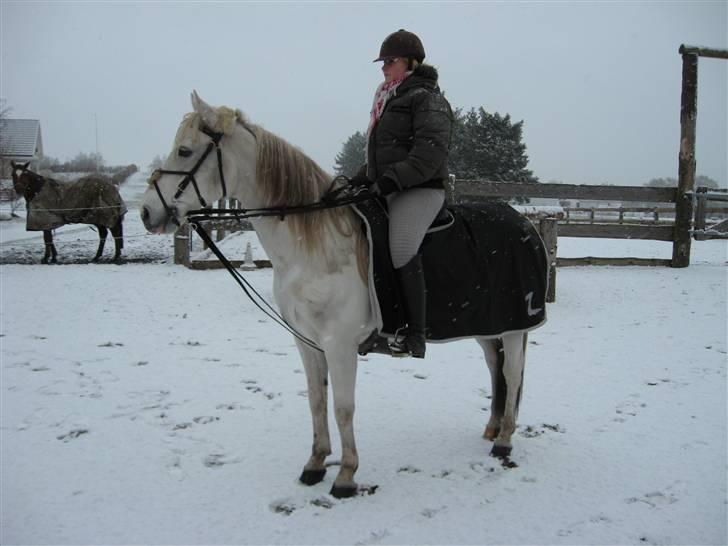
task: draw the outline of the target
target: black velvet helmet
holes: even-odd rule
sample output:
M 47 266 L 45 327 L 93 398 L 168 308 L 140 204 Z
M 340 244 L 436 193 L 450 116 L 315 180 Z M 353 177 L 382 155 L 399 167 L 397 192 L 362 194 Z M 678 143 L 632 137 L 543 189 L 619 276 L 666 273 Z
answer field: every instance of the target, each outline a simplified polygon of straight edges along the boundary
M 413 58 L 421 64 L 425 57 L 425 51 L 423 45 L 418 36 L 413 33 L 400 28 L 398 31 L 393 33 L 386 37 L 381 46 L 379 56 L 374 62 L 381 61 L 389 57 L 398 57 Z

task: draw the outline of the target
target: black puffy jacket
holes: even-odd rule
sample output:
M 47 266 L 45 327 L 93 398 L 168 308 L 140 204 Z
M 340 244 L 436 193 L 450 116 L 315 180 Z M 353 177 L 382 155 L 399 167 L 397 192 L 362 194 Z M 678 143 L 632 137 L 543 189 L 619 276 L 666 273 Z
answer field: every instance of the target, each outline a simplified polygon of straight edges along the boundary
M 451 141 L 453 117 L 451 107 L 437 86 L 438 74 L 434 67 L 422 64 L 398 87 L 395 96 L 389 100 L 369 139 L 366 169 L 366 176 L 373 181 L 384 175 L 392 179 L 402 190 L 416 186 L 422 187 L 443 188 L 443 181 L 448 177 L 447 160 Z

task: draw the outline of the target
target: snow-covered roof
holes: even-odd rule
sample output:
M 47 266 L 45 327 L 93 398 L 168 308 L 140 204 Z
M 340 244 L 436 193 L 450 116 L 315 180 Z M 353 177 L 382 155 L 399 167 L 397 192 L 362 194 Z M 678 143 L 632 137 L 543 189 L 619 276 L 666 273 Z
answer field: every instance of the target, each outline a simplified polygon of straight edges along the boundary
M 38 155 L 42 155 L 42 145 L 40 125 L 40 120 L 24 119 L 0 119 L 0 152 L 3 156 L 15 158 L 32 158 Z

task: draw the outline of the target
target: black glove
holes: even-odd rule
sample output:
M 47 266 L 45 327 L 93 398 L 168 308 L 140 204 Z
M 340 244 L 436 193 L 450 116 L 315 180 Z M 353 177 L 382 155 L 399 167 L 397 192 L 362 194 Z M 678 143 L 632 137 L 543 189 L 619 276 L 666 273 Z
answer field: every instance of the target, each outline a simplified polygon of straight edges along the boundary
M 400 190 L 396 182 L 392 179 L 386 176 L 382 176 L 372 185 L 371 190 L 374 193 L 381 196 L 385 196 Z
M 363 175 L 357 175 L 349 179 L 349 185 L 355 187 L 359 187 L 370 188 L 373 183 L 370 179 Z

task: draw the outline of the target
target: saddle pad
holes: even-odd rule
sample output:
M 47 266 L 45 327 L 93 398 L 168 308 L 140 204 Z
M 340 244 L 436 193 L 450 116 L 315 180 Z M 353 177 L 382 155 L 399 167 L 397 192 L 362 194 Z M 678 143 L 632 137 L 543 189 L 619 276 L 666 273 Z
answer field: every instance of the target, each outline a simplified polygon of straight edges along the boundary
M 522 332 L 537 328 L 545 322 L 548 263 L 543 241 L 530 221 L 505 203 L 494 201 L 449 208 L 455 220 L 450 228 L 427 234 L 422 246 L 427 292 L 427 341 L 447 341 L 465 337 L 496 337 L 509 332 Z M 370 246 L 370 298 L 375 318 L 379 320 L 381 334 L 390 336 L 406 323 L 396 274 L 389 255 L 387 217 L 380 203 L 370 201 L 356 204 L 353 208 L 363 220 Z

